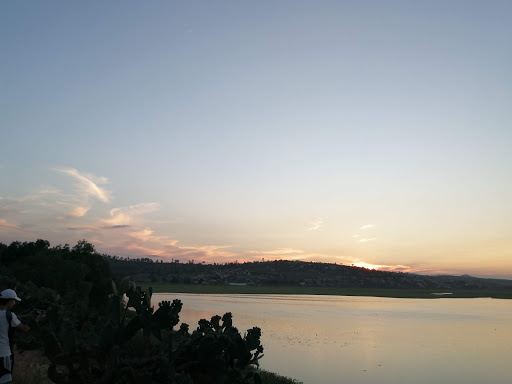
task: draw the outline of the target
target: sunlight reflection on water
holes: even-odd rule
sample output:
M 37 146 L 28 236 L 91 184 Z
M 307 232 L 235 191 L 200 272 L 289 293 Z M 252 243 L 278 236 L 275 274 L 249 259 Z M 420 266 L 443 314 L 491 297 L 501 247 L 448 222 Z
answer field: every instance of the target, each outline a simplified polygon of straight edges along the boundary
M 512 375 L 509 357 L 512 352 L 512 301 L 489 299 L 407 299 L 339 296 L 293 295 L 211 295 L 189 294 L 153 294 L 153 304 L 163 300 L 181 299 L 184 305 L 179 318 L 194 330 L 199 319 L 232 312 L 234 325 L 242 332 L 256 325 L 262 329 L 262 340 L 265 350 L 261 365 L 265 369 L 302 380 L 306 384 L 363 383 L 497 383 L 509 383 Z

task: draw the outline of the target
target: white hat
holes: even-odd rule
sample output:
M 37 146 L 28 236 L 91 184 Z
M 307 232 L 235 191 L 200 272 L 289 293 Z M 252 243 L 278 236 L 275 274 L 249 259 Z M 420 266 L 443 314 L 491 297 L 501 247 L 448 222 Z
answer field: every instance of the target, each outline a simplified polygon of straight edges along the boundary
M 1 292 L 0 297 L 2 299 L 14 299 L 17 301 L 21 301 L 21 300 L 17 295 L 15 291 L 11 289 L 6 289 Z

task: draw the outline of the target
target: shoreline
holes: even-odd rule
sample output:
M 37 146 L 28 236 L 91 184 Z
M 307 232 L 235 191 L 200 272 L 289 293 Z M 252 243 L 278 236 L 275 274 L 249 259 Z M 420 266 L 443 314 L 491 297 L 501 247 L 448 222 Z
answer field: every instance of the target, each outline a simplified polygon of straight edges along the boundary
M 220 285 L 186 284 L 177 284 L 137 282 L 135 283 L 146 289 L 151 286 L 154 293 L 180 293 L 203 294 L 274 294 L 297 295 L 323 295 L 346 296 L 359 296 L 401 298 L 431 299 L 470 298 L 483 298 L 512 299 L 512 290 L 464 289 L 455 290 L 431 289 L 409 289 L 387 288 L 348 288 L 326 287 L 270 286 L 242 286 Z

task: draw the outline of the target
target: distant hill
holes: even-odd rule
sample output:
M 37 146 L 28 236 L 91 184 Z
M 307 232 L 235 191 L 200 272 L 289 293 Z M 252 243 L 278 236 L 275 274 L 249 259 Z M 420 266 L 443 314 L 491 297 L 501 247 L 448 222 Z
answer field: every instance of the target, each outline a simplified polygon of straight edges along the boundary
M 137 259 L 126 259 L 104 255 L 111 265 L 112 273 L 118 277 L 131 276 L 135 281 L 146 282 L 224 285 L 234 284 L 251 285 L 296 286 L 329 287 L 363 288 L 444 289 L 512 289 L 512 280 L 483 278 L 478 278 L 467 275 L 458 276 L 444 275 L 432 276 L 398 272 L 388 272 L 337 264 L 279 260 L 275 261 L 238 263 L 212 264 L 183 263 L 175 262 L 170 263 L 156 262 L 149 258 Z

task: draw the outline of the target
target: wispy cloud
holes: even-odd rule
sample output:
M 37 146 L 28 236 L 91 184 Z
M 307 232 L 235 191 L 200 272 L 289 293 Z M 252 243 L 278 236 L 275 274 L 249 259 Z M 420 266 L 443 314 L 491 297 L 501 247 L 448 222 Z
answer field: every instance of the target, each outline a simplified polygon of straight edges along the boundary
M 369 237 L 370 233 L 373 234 L 373 229 L 377 226 L 374 224 L 365 224 L 360 227 L 358 233 L 357 233 L 351 236 L 356 239 L 360 243 L 367 243 L 376 241 L 378 239 L 375 237 Z
M 88 212 L 90 208 L 88 207 L 83 207 L 77 206 L 71 211 L 69 215 L 72 217 L 82 217 Z
M 145 256 L 149 255 L 156 256 L 168 259 L 182 259 L 213 262 L 222 259 L 230 259 L 235 260 L 238 256 L 237 254 L 227 250 L 232 247 L 228 245 L 204 245 L 200 246 L 190 245 L 180 245 L 178 240 L 172 239 L 166 236 L 158 236 L 154 235 L 154 231 L 149 227 L 138 230 L 127 232 L 127 239 L 119 244 L 119 249 L 126 253 L 134 253 L 140 256 L 141 254 Z
M 153 235 L 154 231 L 150 228 L 146 228 L 132 232 L 128 235 L 135 239 L 141 242 L 155 242 L 163 245 L 164 243 L 169 245 L 168 240 L 169 242 L 168 237 L 164 236 L 157 236 Z M 175 244 L 170 244 L 173 245 Z
M 68 227 L 65 229 L 76 231 L 76 230 L 91 231 L 96 231 L 105 229 L 109 230 L 116 229 L 120 229 L 131 228 L 131 226 L 129 225 L 115 225 L 111 226 L 93 225 L 83 225 L 85 226 L 80 226 Z
M 301 250 L 290 248 L 280 248 L 273 250 L 269 250 L 260 252 L 252 251 L 252 253 L 257 253 L 265 255 L 275 255 L 279 256 L 297 254 L 303 254 L 304 252 L 305 251 Z
M 160 224 L 152 220 L 148 215 L 159 210 L 161 206 L 155 202 L 136 204 L 108 209 L 106 203 L 113 203 L 110 193 L 103 188 L 108 179 L 84 173 L 72 168 L 59 168 L 58 173 L 71 177 L 72 183 L 64 183 L 59 189 L 54 186 L 43 186 L 34 193 L 12 198 L 2 195 L 0 206 L 0 227 L 5 238 L 19 239 L 20 230 L 23 229 L 23 239 L 29 239 L 35 236 L 46 238 L 51 241 L 66 242 L 70 243 L 84 238 L 99 246 L 102 252 L 134 257 L 143 257 L 154 255 L 164 258 L 194 259 L 200 261 L 236 260 L 240 255 L 232 250 L 231 245 L 221 244 L 183 244 L 165 234 L 159 234 L 147 224 Z
M 193 256 L 210 261 L 210 260 L 219 258 L 224 259 L 230 258 L 232 259 L 238 256 L 236 253 L 227 251 L 226 250 L 232 247 L 228 245 L 207 245 L 205 246 L 183 246 L 177 247 L 177 251 L 178 249 L 182 255 Z
M 322 218 L 316 218 L 316 219 L 312 221 L 309 225 L 309 229 L 308 227 L 307 231 L 316 231 L 322 229 L 322 228 L 324 224 L 324 219 Z
M 132 224 L 136 218 L 142 215 L 156 211 L 160 208 L 159 203 L 144 203 L 130 206 L 126 207 L 114 208 L 109 211 L 109 218 L 101 220 L 106 224 L 111 226 L 128 225 Z
M 53 170 L 65 175 L 72 177 L 73 182 L 73 190 L 66 184 L 62 189 L 58 189 L 53 186 L 44 186 L 35 194 L 24 197 L 25 200 L 31 199 L 40 206 L 44 206 L 60 212 L 59 220 L 67 220 L 84 217 L 89 213 L 95 202 L 106 203 L 110 202 L 110 194 L 102 185 L 108 182 L 107 178 L 97 176 L 79 171 L 73 168 L 58 168 Z
M 246 258 L 242 257 L 242 259 L 252 260 L 256 258 L 276 259 L 297 260 L 301 260 L 310 256 L 303 251 L 303 250 L 291 248 L 277 248 L 277 249 L 258 251 L 245 251 Z
M 12 198 L 2 195 L 0 202 L 0 228 L 11 237 L 19 238 L 21 231 L 26 239 L 36 236 L 46 238 L 51 241 L 66 242 L 71 243 L 84 238 L 98 246 L 100 252 L 132 257 L 148 257 L 152 255 L 167 259 L 195 260 L 199 262 L 250 261 L 262 258 L 312 261 L 339 262 L 346 263 L 351 260 L 347 257 L 316 253 L 292 247 L 277 247 L 272 249 L 254 250 L 244 250 L 225 243 L 218 244 L 204 243 L 196 244 L 192 241 L 185 243 L 162 231 L 170 226 L 152 219 L 151 214 L 162 209 L 158 203 L 152 202 L 112 207 L 113 199 L 104 188 L 107 178 L 89 175 L 72 168 L 58 169 L 68 182 L 56 187 L 51 185 L 40 188 L 37 192 L 20 197 Z M 307 231 L 318 231 L 324 227 L 324 218 L 316 217 L 308 224 Z M 376 240 L 367 234 L 374 224 L 366 224 L 358 235 L 357 240 L 362 242 Z M 55 220 L 56 216 L 62 220 Z
M 79 172 L 78 170 L 71 168 L 59 168 L 58 171 L 71 176 L 75 178 L 79 183 L 79 192 L 88 196 L 93 197 L 105 203 L 110 202 L 110 197 L 108 192 L 104 188 L 100 187 L 100 184 L 105 184 L 108 180 L 104 177 L 97 177 L 93 175 Z

